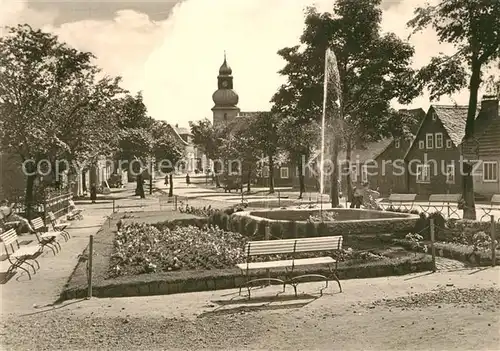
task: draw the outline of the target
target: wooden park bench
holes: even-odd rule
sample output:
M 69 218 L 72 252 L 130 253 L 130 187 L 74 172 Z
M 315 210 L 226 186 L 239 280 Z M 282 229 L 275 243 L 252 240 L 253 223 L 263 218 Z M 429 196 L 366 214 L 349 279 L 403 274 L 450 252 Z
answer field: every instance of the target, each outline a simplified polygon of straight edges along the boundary
M 324 279 L 327 285 L 320 292 L 322 295 L 323 290 L 327 288 L 329 279 L 332 278 L 337 281 L 341 293 L 342 288 L 337 275 L 337 261 L 330 256 L 326 256 L 311 258 L 297 259 L 295 254 L 310 252 L 319 252 L 338 251 L 342 249 L 343 236 L 328 236 L 326 237 L 320 237 L 293 239 L 253 241 L 247 243 L 245 247 L 246 259 L 246 263 L 236 264 L 248 281 L 239 287 L 240 296 L 243 287 L 247 287 L 249 299 L 251 286 L 255 283 L 267 281 L 269 285 L 271 280 L 283 286 L 283 293 L 287 284 L 292 285 L 296 296 L 297 296 L 297 286 L 302 279 L 314 277 Z M 308 266 L 313 265 L 327 265 L 331 274 L 331 278 L 318 274 L 305 274 L 293 277 L 294 267 Z M 292 255 L 291 259 L 278 260 L 261 262 L 250 262 L 252 257 L 258 256 L 281 255 L 279 254 Z M 286 276 L 285 280 L 270 277 L 270 269 L 286 269 Z M 268 278 L 261 278 L 251 279 L 250 274 L 259 270 L 267 270 Z
M 61 237 L 62 235 L 66 242 L 67 241 L 71 238 L 69 232 L 65 229 L 72 225 L 71 224 L 71 223 L 66 222 L 66 223 L 58 221 L 53 212 L 49 211 L 48 214 L 51 225 L 54 232 L 61 232 Z
M 429 214 L 433 210 L 447 216 L 447 218 L 451 218 L 454 214 L 460 219 L 461 217 L 458 212 L 458 204 L 463 195 L 460 194 L 434 194 L 429 196 L 429 201 L 427 205 L 422 205 L 420 206 L 423 212 Z M 446 209 L 446 213 L 442 212 Z
M 38 270 L 40 266 L 36 258 L 42 253 L 43 249 L 41 245 L 23 246 L 19 246 L 18 236 L 14 228 L 0 234 L 0 238 L 3 243 L 10 266 L 7 271 L 8 275 L 13 272 L 18 268 L 22 269 L 27 273 L 30 280 L 31 280 L 31 275 L 28 269 L 22 266 L 24 263 L 33 269 L 33 273 L 36 274 L 36 269 L 32 264 L 27 261 L 35 261 Z
M 81 209 L 77 208 L 73 200 L 70 199 L 68 202 L 69 206 L 68 207 L 67 219 L 70 220 L 78 219 L 81 220 L 83 219 L 83 209 Z
M 62 232 L 58 231 L 45 231 L 47 228 L 43 221 L 41 217 L 38 217 L 32 220 L 31 219 L 31 224 L 36 236 L 39 243 L 42 247 L 47 247 L 51 249 L 54 255 L 56 255 L 56 250 L 59 252 L 61 248 L 60 244 L 57 239 L 61 236 L 63 236 Z
M 394 193 L 389 196 L 387 205 L 384 205 L 385 209 L 390 208 L 394 208 L 403 209 L 408 211 L 412 209 L 414 205 L 414 204 L 417 194 L 402 194 Z M 382 208 L 382 205 L 379 201 L 379 204 Z
M 500 210 L 500 194 L 494 194 L 491 198 L 490 203 L 488 207 L 480 208 L 483 210 L 484 214 L 481 218 L 481 222 L 482 221 L 484 217 L 490 216 L 492 211 L 495 210 Z

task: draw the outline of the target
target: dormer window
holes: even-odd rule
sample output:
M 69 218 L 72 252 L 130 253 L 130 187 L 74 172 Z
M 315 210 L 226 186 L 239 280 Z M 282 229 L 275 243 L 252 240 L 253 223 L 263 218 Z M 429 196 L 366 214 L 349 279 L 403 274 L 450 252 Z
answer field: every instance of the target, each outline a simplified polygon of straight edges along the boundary
M 432 116 L 432 120 L 435 121 L 436 121 L 437 117 L 435 113 L 433 113 Z
M 399 138 L 395 140 L 395 145 L 394 143 L 395 147 L 396 148 L 400 148 L 400 139 Z

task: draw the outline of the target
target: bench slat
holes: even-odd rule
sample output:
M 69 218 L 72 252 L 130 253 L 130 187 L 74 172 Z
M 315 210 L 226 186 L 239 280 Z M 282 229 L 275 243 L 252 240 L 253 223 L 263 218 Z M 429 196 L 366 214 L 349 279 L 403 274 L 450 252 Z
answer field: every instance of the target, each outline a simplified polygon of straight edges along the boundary
M 10 245 L 16 242 L 17 242 L 18 238 L 17 234 L 14 228 L 0 234 L 0 238 L 4 243 L 6 245 Z
M 396 194 L 391 194 L 388 199 L 390 201 L 411 201 L 411 202 L 415 201 L 417 195 L 415 194 L 398 194 L 394 193 Z
M 288 253 L 301 252 L 326 251 L 335 250 L 341 247 L 343 239 L 342 236 L 332 236 L 330 237 L 321 237 L 313 238 L 293 239 L 275 240 L 255 241 L 249 242 L 245 247 L 245 253 L 251 256 L 262 255 L 267 255 Z
M 31 221 L 34 230 L 36 230 L 41 229 L 45 227 L 45 225 L 41 217 L 37 217 Z
M 294 266 L 314 265 L 319 264 L 329 264 L 337 262 L 333 258 L 329 257 L 319 257 L 317 258 L 312 258 L 293 260 L 284 260 L 264 262 L 259 262 L 245 263 L 237 264 L 237 267 L 243 270 L 249 269 L 250 270 L 263 269 L 282 268 Z
M 462 195 L 460 194 L 434 194 L 429 196 L 429 202 L 458 202 L 460 199 Z

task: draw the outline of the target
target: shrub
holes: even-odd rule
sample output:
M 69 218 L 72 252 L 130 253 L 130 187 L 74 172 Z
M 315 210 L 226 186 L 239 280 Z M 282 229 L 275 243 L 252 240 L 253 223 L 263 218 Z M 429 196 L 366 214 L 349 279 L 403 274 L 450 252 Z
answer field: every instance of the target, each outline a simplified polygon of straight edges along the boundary
M 275 239 L 278 238 L 282 238 L 283 236 L 283 232 L 284 232 L 282 224 L 277 222 L 273 222 L 270 227 L 270 230 L 271 238 Z
M 247 234 L 246 233 L 246 225 L 249 220 L 247 217 L 242 216 L 238 216 L 236 217 L 240 217 L 239 226 L 239 231 L 237 231 L 243 235 Z
M 314 222 L 309 222 L 309 220 L 306 224 L 305 228 L 306 236 L 309 237 L 314 237 L 318 236 L 317 234 L 317 230 Z
M 327 225 L 323 222 L 319 222 L 317 226 L 317 235 L 320 236 L 327 236 L 328 234 L 328 229 Z
M 249 237 L 253 237 L 253 236 L 257 235 L 257 227 L 258 223 L 255 220 L 251 219 L 249 220 L 248 220 L 245 226 L 245 235 Z
M 228 230 L 229 225 L 229 221 L 230 217 L 226 214 L 225 214 L 221 216 L 221 229 L 224 230 Z
M 297 238 L 297 223 L 294 221 L 288 221 L 284 226 L 284 237 L 287 238 Z
M 237 233 L 241 232 L 240 231 L 240 226 L 241 216 L 233 215 L 230 218 L 230 231 Z
M 421 235 L 414 233 L 410 233 L 406 235 L 405 239 L 411 242 L 412 248 L 414 250 L 422 250 L 423 252 L 427 252 L 427 246 L 422 244 L 423 237 Z M 415 251 L 415 255 L 416 257 L 416 253 Z
M 218 227 L 221 227 L 221 219 L 223 214 L 219 211 L 218 211 L 211 215 L 212 223 L 212 225 L 214 225 Z
M 224 213 L 228 215 L 232 215 L 235 211 L 235 209 L 233 208 L 228 208 L 224 210 Z
M 307 234 L 306 225 L 302 223 L 297 225 L 297 236 L 298 238 L 302 238 L 307 237 Z
M 263 221 L 259 221 L 257 226 L 258 238 L 264 238 L 266 234 L 267 222 Z

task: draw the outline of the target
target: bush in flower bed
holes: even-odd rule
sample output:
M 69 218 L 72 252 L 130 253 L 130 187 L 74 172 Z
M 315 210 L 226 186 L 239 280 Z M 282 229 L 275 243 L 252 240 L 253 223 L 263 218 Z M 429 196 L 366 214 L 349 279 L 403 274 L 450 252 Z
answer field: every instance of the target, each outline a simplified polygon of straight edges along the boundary
M 448 220 L 446 224 L 446 229 L 443 236 L 442 241 L 450 242 L 459 244 L 470 245 L 474 245 L 474 235 L 480 232 L 484 232 L 490 235 L 491 231 L 491 222 L 483 222 L 464 219 L 462 220 Z M 500 236 L 500 225 L 497 225 L 495 229 L 496 229 L 496 237 L 499 238 Z
M 201 269 L 205 270 L 232 267 L 236 264 L 243 261 L 243 249 L 247 239 L 239 233 L 227 232 L 213 226 L 202 228 L 191 226 L 160 230 L 152 225 L 133 223 L 125 226 L 117 234 L 114 242 L 115 246 L 115 252 L 111 257 L 110 276 L 129 275 L 163 271 L 188 270 Z

